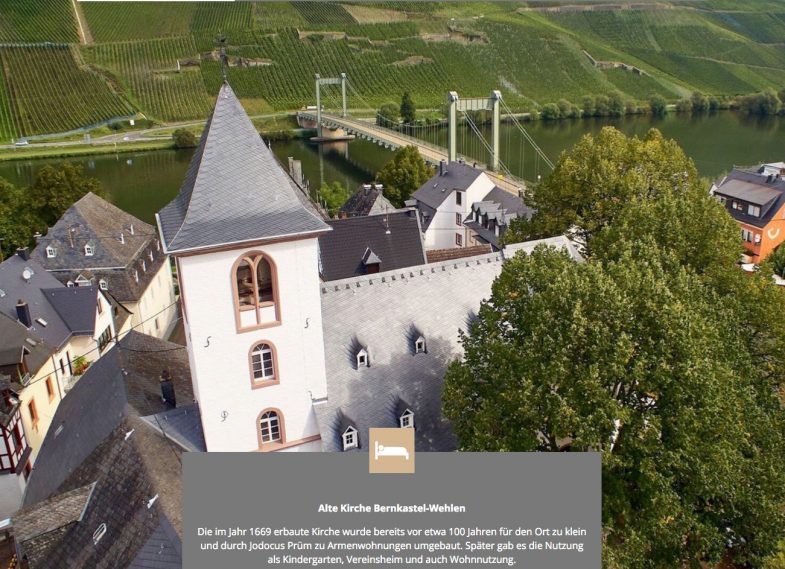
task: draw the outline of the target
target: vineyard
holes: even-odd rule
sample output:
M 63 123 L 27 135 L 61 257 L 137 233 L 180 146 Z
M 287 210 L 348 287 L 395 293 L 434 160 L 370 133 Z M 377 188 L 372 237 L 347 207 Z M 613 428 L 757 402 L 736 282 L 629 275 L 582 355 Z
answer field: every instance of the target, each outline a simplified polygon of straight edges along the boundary
M 694 7 L 657 9 L 543 11 L 537 3 L 317 2 L 176 2 L 80 3 L 88 44 L 80 44 L 72 0 L 0 0 L 0 139 L 63 131 L 139 111 L 160 122 L 205 118 L 222 81 L 218 37 L 225 37 L 229 80 L 252 115 L 294 109 L 314 103 L 313 73 L 331 77 L 345 71 L 350 79 L 349 108 L 377 108 L 409 91 L 420 108 L 440 108 L 451 89 L 463 96 L 480 96 L 499 88 L 511 109 L 525 110 L 564 98 L 579 104 L 583 97 L 618 90 L 626 97 L 644 101 L 656 92 L 673 101 L 696 90 L 715 95 L 734 95 L 785 87 L 785 8 L 772 0 L 763 0 L 754 10 L 741 0 L 694 0 Z M 646 74 L 595 67 L 583 51 L 600 61 L 620 62 L 642 68 Z M 325 105 L 337 106 L 338 94 L 334 88 L 325 92 Z
M 0 51 L 0 61 L 4 70 L 7 93 L 2 96 L 8 99 L 12 120 L 4 120 L 4 137 L 15 134 L 24 136 L 40 133 L 67 131 L 119 116 L 133 114 L 133 110 L 120 96 L 111 89 L 103 77 L 85 66 L 78 64 L 75 56 L 79 51 L 72 46 L 3 47 Z
M 0 42 L 6 43 L 39 42 L 69 43 L 78 41 L 76 23 L 71 0 L 0 0 Z

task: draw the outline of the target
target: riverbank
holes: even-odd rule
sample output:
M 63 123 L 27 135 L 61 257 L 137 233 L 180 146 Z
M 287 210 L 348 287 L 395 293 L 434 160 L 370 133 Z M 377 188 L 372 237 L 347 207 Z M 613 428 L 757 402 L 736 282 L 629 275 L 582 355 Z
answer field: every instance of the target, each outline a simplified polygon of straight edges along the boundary
M 119 154 L 132 152 L 162 150 L 175 148 L 174 143 L 171 139 L 156 141 L 122 141 L 115 143 L 87 144 L 64 144 L 60 145 L 40 144 L 32 144 L 25 146 L 8 147 L 0 149 L 0 162 L 8 161 L 47 158 L 59 158 L 80 157 L 90 155 Z

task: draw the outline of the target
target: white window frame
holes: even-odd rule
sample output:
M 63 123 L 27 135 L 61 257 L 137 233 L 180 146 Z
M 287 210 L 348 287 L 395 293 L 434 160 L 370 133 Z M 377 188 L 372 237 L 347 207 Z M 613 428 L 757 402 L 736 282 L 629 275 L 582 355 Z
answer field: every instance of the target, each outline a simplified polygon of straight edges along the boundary
M 139 275 L 138 270 L 135 270 L 134 273 L 134 278 L 136 283 L 140 282 L 139 281 Z
M 276 379 L 275 372 L 275 367 L 274 352 L 270 344 L 263 342 L 255 346 L 251 356 L 253 381 L 270 381 Z M 268 362 L 264 361 L 266 357 L 270 358 Z M 269 374 L 266 369 L 269 362 Z M 261 375 L 256 375 L 258 371 Z
M 749 204 L 748 203 L 747 214 L 756 217 L 760 217 L 760 207 L 755 205 Z
M 154 259 L 154 254 L 151 248 L 148 253 L 149 260 L 152 262 Z
M 406 409 L 399 418 L 399 422 L 400 428 L 414 428 L 414 413 L 410 409 Z
M 368 353 L 366 349 L 362 349 L 357 353 L 356 358 L 358 369 L 365 367 L 370 367 L 369 357 Z
M 423 336 L 419 336 L 415 341 L 415 353 L 417 354 L 426 352 L 427 346 L 425 339 Z
M 142 262 L 142 266 L 143 272 L 146 272 L 147 266 L 146 267 L 146 262 L 143 258 Z
M 84 246 L 84 250 L 85 256 L 93 256 L 94 254 L 94 249 L 91 245 L 87 244 Z
M 280 416 L 276 411 L 267 411 L 262 417 L 259 422 L 260 433 L 260 437 L 262 444 L 280 443 L 282 439 Z M 272 438 L 273 430 L 277 431 L 277 438 Z M 268 439 L 265 438 L 265 430 L 267 430 Z
M 55 258 L 57 253 L 56 249 L 55 248 L 51 246 L 47 246 L 46 249 L 46 254 L 47 258 Z
M 342 435 L 343 449 L 344 451 L 356 448 L 359 446 L 359 441 L 358 432 L 356 428 L 352 426 L 349 426 Z
M 100 279 L 99 282 L 99 288 L 104 291 L 107 291 L 108 289 L 108 282 L 105 280 L 107 279 Z

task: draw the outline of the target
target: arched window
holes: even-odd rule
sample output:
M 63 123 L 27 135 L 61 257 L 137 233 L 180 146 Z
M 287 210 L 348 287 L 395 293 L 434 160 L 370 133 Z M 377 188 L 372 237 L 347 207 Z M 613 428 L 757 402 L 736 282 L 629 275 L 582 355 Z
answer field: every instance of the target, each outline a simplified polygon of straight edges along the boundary
M 269 445 L 277 445 L 285 443 L 285 433 L 283 417 L 279 410 L 275 409 L 266 409 L 259 415 L 258 422 L 258 436 L 260 449 L 264 449 Z
M 237 330 L 249 330 L 280 324 L 276 271 L 276 267 L 272 259 L 260 252 L 250 252 L 237 260 L 233 268 L 233 285 L 235 298 Z
M 279 383 L 275 349 L 271 343 L 266 341 L 255 344 L 250 351 L 250 366 L 252 385 L 254 388 L 267 386 Z

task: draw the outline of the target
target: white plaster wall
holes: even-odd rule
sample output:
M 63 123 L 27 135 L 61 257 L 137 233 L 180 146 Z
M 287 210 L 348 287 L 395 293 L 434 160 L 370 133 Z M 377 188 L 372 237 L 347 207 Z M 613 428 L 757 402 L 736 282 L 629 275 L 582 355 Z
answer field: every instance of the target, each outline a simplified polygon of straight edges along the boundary
M 99 291 L 97 302 L 101 307 L 100 313 L 96 308 L 95 321 L 95 328 L 93 336 L 94 346 L 96 350 L 88 359 L 92 361 L 100 356 L 97 350 L 98 344 L 98 339 L 108 326 L 112 332 L 112 338 L 116 338 L 116 330 L 114 326 L 114 319 L 111 305 L 103 293 Z M 107 345 L 104 351 L 108 350 L 113 345 L 110 341 Z M 77 352 L 78 355 L 85 352 Z
M 175 302 L 174 283 L 168 257 L 151 281 L 137 303 L 126 303 L 125 307 L 133 313 L 132 324 L 136 331 L 166 340 L 177 312 Z M 156 328 L 156 318 L 159 322 Z
M 181 293 L 185 309 L 188 347 L 195 393 L 199 402 L 208 451 L 249 451 L 258 449 L 257 418 L 265 408 L 278 408 L 283 414 L 287 443 L 319 434 L 311 399 L 326 396 L 326 385 L 316 238 L 254 248 L 182 257 L 179 264 Z M 231 267 L 238 258 L 249 250 L 262 251 L 276 263 L 281 325 L 240 333 L 236 331 Z M 250 347 L 263 340 L 273 343 L 276 349 L 280 384 L 252 390 L 248 356 Z
M 456 224 L 455 214 L 459 213 L 462 219 L 466 218 L 471 210 L 471 204 L 480 201 L 493 189 L 494 184 L 485 174 L 481 174 L 467 190 L 463 192 L 461 205 L 456 204 L 455 192 L 451 193 L 436 211 L 433 219 L 425 233 L 425 249 L 444 249 L 457 247 L 455 236 L 459 232 L 463 238 L 463 248 L 472 245 L 469 241 L 469 233 L 467 229 Z
M 26 483 L 22 474 L 18 475 L 11 473 L 0 475 L 0 521 L 12 516 L 20 508 L 24 490 Z
M 19 394 L 21 405 L 20 413 L 28 446 L 32 447 L 31 464 L 34 463 L 60 401 L 62 392 L 59 388 L 53 360 L 49 358 L 45 364 L 41 367 Z M 34 426 L 30 412 L 29 405 L 31 400 L 35 402 L 35 407 L 39 418 L 38 423 Z M 52 379 L 54 390 L 54 397 L 50 399 L 46 384 L 48 378 Z M 65 353 L 64 349 L 60 352 Z

